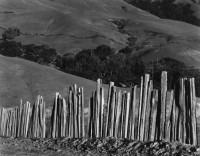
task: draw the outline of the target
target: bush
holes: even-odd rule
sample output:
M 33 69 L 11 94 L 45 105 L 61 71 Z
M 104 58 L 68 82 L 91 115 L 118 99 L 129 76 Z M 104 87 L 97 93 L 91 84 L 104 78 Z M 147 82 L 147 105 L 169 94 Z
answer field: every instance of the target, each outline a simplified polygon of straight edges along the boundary
M 2 35 L 2 38 L 5 40 L 12 40 L 16 38 L 14 37 L 20 36 L 20 30 L 18 28 L 14 27 L 12 27 L 8 28 Z
M 0 42 L 0 54 L 5 55 L 3 56 L 16 57 L 21 57 L 24 51 L 23 48 L 22 44 L 18 42 L 10 41 L 5 41 L 7 40 Z

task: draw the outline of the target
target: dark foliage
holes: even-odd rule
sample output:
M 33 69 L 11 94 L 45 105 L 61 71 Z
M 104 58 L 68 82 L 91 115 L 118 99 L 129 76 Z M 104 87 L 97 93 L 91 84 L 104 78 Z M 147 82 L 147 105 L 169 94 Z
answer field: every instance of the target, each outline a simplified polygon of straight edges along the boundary
M 192 68 L 194 67 L 186 67 L 184 64 L 184 63 L 178 61 L 171 58 L 164 58 L 158 61 L 154 62 L 153 62 L 146 67 L 146 72 L 150 73 L 152 78 L 154 81 L 154 86 L 158 88 L 160 88 L 161 75 L 162 71 L 167 71 L 168 73 L 168 89 L 174 89 L 175 84 L 177 83 L 180 78 L 185 78 L 194 77 L 196 85 L 195 84 L 196 90 L 196 94 L 199 98 L 200 94 L 200 71 L 197 69 Z
M 0 54 L 5 55 L 3 56 L 15 57 L 19 57 L 24 53 L 22 44 L 18 42 L 12 41 L 5 41 L 7 40 L 0 42 Z
M 22 45 L 22 44 L 18 42 L 12 41 L 2 40 L 4 41 L 0 42 L 0 54 L 5 55 L 3 56 L 15 57 L 19 57 L 42 64 L 55 64 L 57 54 L 56 53 L 55 49 L 50 48 L 47 46 L 41 45 L 43 46 L 37 46 L 33 44 L 27 45 Z
M 141 0 L 124 0 L 127 2 L 137 7 L 147 11 L 161 18 L 182 21 L 195 25 L 200 26 L 200 21 L 197 17 L 193 15 L 195 11 L 191 10 L 191 4 L 174 4 L 175 0 L 167 0 L 159 1 Z
M 129 86 L 137 81 L 138 78 L 144 74 L 145 68 L 144 64 L 140 58 L 135 56 L 131 56 L 131 51 L 128 47 L 115 54 L 113 49 L 105 45 L 102 45 L 93 50 L 90 49 L 81 51 L 81 52 L 76 55 L 68 54 L 58 58 L 59 61 L 58 64 L 62 65 L 61 69 L 68 73 L 74 74 L 80 76 L 90 79 L 95 80 L 95 82 L 97 78 L 102 78 L 104 83 L 110 83 L 108 82 L 113 81 L 119 86 L 125 85 Z
M 20 36 L 20 30 L 18 28 L 14 27 L 11 27 L 6 30 L 5 31 L 2 35 L 3 40 L 12 40 L 16 38 L 14 37 Z

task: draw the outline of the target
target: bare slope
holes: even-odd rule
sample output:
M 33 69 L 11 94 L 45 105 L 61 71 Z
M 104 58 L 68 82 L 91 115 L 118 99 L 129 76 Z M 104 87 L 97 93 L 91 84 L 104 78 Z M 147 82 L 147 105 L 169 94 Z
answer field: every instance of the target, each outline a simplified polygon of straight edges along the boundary
M 55 96 L 55 92 L 61 93 L 61 95 L 66 96 L 69 88 L 71 86 L 75 83 L 80 87 L 84 87 L 85 95 L 87 97 L 91 96 L 91 92 L 95 90 L 96 84 L 95 82 L 75 76 L 61 72 L 57 70 L 28 61 L 22 59 L 16 58 L 10 58 L 0 55 L 0 106 L 7 107 L 14 107 L 20 104 L 20 99 L 23 99 L 25 103 L 26 100 L 30 101 L 31 103 L 35 101 L 37 95 L 42 95 L 47 104 L 48 107 L 53 105 L 53 100 Z

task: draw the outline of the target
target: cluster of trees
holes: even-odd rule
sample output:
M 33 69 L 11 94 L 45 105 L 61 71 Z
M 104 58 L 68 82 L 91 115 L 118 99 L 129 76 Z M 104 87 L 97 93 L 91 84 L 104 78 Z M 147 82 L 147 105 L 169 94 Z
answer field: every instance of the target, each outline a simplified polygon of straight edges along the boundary
M 4 40 L 1 42 L 0 43 L 0 54 L 4 55 L 5 56 L 14 57 L 18 57 L 26 59 L 32 61 L 42 64 L 50 64 L 55 65 L 56 63 L 57 54 L 55 49 L 49 48 L 50 47 L 43 45 L 39 46 L 33 45 L 35 44 L 23 45 L 19 42 Z
M 95 82 L 97 78 L 101 78 L 102 79 L 104 83 L 109 83 L 110 81 L 114 81 L 117 85 L 122 86 L 128 86 L 132 84 L 138 80 L 144 73 L 144 69 L 145 69 L 144 65 L 142 61 L 139 57 L 133 56 L 130 52 L 128 48 L 125 48 L 121 50 L 117 53 L 111 48 L 110 47 L 105 45 L 102 45 L 94 49 L 83 50 L 76 55 L 72 54 L 67 54 L 62 56 L 58 56 L 57 63 L 57 64 L 63 71 L 90 79 L 95 80 Z
M 200 21 L 195 15 L 194 17 L 194 12 L 191 8 L 191 4 L 174 4 L 175 0 L 158 0 L 154 1 L 150 0 L 124 0 L 127 2 L 137 7 L 147 11 L 161 18 L 170 19 L 175 20 L 182 21 L 195 25 L 200 26 Z

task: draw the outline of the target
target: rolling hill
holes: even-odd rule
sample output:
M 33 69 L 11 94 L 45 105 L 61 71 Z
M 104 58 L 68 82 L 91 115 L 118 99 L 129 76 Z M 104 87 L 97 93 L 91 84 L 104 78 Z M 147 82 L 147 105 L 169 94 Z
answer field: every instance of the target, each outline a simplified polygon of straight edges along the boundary
M 5 107 L 12 107 L 19 106 L 21 98 L 24 102 L 29 101 L 32 103 L 36 100 L 37 95 L 42 95 L 48 107 L 52 107 L 54 98 L 55 98 L 55 93 L 58 92 L 65 97 L 67 95 L 69 87 L 76 83 L 80 87 L 84 87 L 85 96 L 89 98 L 91 95 L 92 91 L 94 91 L 96 87 L 96 82 L 92 81 L 82 78 L 68 74 L 62 72 L 52 68 L 40 65 L 36 63 L 17 58 L 11 58 L 0 55 L 0 106 Z M 86 98 L 85 101 L 87 106 L 88 99 Z M 105 93 L 107 94 L 107 90 Z
M 113 48 L 117 51 L 127 46 L 132 47 L 134 54 L 138 54 L 142 56 L 145 61 L 152 61 L 164 57 L 171 57 L 185 63 L 189 66 L 193 65 L 199 69 L 200 63 L 200 28 L 187 23 L 170 20 L 161 19 L 147 12 L 137 8 L 121 0 L 79 0 L 75 1 L 71 0 L 37 0 L 33 1 L 29 0 L 2 0 L 0 3 L 0 20 L 1 34 L 7 27 L 16 26 L 21 30 L 22 35 L 15 40 L 25 44 L 29 44 L 33 43 L 39 45 L 45 44 L 56 49 L 58 53 L 62 55 L 71 52 L 76 53 L 83 49 L 88 49 L 96 47 L 103 44 L 107 45 Z M 121 25 L 118 24 L 122 21 L 126 21 Z

